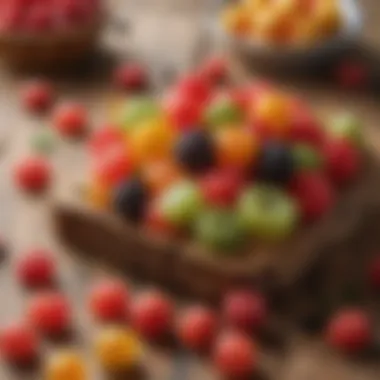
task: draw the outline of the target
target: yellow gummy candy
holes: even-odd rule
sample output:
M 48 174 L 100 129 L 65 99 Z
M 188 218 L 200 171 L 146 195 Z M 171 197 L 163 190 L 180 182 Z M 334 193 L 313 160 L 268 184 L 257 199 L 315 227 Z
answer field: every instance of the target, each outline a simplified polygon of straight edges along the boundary
M 58 352 L 51 356 L 47 363 L 45 373 L 45 380 L 87 380 L 86 372 L 84 363 L 82 359 L 78 353 L 71 351 L 62 351 Z

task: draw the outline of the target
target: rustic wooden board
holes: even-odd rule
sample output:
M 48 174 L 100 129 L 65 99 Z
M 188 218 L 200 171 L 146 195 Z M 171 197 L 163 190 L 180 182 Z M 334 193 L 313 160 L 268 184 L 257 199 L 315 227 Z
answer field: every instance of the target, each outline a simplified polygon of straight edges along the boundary
M 32 119 L 20 111 L 17 94 L 21 79 L 2 70 L 0 74 L 1 81 L 0 98 L 0 136 L 6 144 L 1 144 L 0 177 L 0 194 L 1 204 L 0 223 L 1 233 L 10 243 L 10 256 L 0 265 L 0 324 L 22 317 L 28 294 L 22 291 L 15 282 L 12 272 L 15 258 L 30 246 L 41 246 L 50 248 L 56 253 L 61 269 L 60 283 L 63 291 L 71 298 L 75 307 L 77 338 L 72 344 L 79 347 L 88 356 L 93 380 L 103 379 L 91 357 L 91 341 L 97 328 L 89 321 L 83 305 L 87 290 L 92 281 L 104 273 L 104 269 L 83 262 L 70 255 L 59 245 L 52 232 L 48 203 L 49 199 L 30 199 L 14 190 L 11 179 L 11 169 L 17 159 L 28 153 L 30 136 L 38 129 L 43 128 L 47 120 Z M 159 85 L 163 67 L 169 66 L 180 72 L 192 66 L 199 42 L 204 36 L 203 24 L 205 13 L 210 11 L 211 3 L 204 0 L 149 0 L 131 1 L 115 0 L 110 3 L 114 18 L 128 20 L 134 32 L 128 36 L 110 27 L 105 34 L 104 44 L 126 57 L 132 55 L 149 63 Z M 318 337 L 307 336 L 292 324 L 284 319 L 281 332 L 287 331 L 285 346 L 263 345 L 261 352 L 264 378 L 282 380 L 322 379 L 327 380 L 377 380 L 380 373 L 379 360 L 349 362 L 327 350 Z M 378 99 L 367 96 L 339 92 L 330 85 L 283 78 L 284 87 L 291 89 L 297 89 L 323 113 L 342 108 L 353 110 L 362 118 L 373 146 L 379 151 L 380 144 Z M 217 379 L 211 368 L 200 360 L 182 353 L 147 348 L 146 378 L 154 380 L 188 379 L 210 380 Z M 61 97 L 80 99 L 91 109 L 95 126 L 107 119 L 107 102 L 113 93 L 101 79 L 103 64 L 95 60 L 93 66 L 96 75 L 77 76 L 74 80 L 57 79 Z M 58 186 L 68 176 L 75 176 L 79 179 L 82 175 L 80 162 L 84 156 L 81 145 L 60 141 L 54 156 Z M 380 8 L 377 0 L 361 0 L 367 15 L 363 37 L 366 42 L 380 50 Z M 359 255 L 363 264 L 366 260 L 364 253 L 376 246 L 376 226 L 368 226 L 368 239 L 354 244 L 348 257 L 355 261 Z M 41 379 L 39 372 L 16 373 L 0 363 L 0 380 L 33 380 Z M 46 350 L 56 347 L 56 343 L 46 343 Z M 369 306 L 372 301 L 371 294 L 366 294 Z M 372 305 L 372 311 L 378 314 L 378 309 Z

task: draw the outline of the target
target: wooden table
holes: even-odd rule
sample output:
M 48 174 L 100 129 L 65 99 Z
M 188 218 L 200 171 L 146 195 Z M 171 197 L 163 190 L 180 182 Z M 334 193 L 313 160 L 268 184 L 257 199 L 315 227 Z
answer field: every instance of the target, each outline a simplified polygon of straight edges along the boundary
M 37 129 L 47 128 L 48 120 L 33 119 L 19 108 L 18 93 L 21 78 L 11 74 L 4 69 L 1 73 L 0 109 L 2 134 L 4 141 L 0 165 L 1 233 L 10 244 L 9 255 L 0 267 L 0 325 L 24 316 L 25 304 L 30 295 L 21 290 L 15 281 L 13 270 L 15 258 L 31 247 L 39 246 L 49 248 L 55 253 L 60 265 L 60 286 L 73 302 L 77 333 L 74 340 L 64 343 L 76 346 L 88 356 L 91 369 L 91 380 L 103 379 L 91 357 L 91 342 L 97 328 L 89 319 L 84 306 L 86 292 L 93 279 L 102 275 L 103 269 L 76 259 L 67 253 L 54 237 L 49 212 L 49 197 L 42 199 L 31 199 L 14 190 L 11 178 L 13 164 L 21 157 L 29 153 L 30 139 Z M 128 38 L 114 27 L 107 28 L 104 38 L 104 44 L 122 55 L 132 55 L 149 62 L 156 81 L 160 84 L 163 66 L 182 72 L 190 68 L 198 58 L 196 53 L 203 35 L 205 22 L 212 12 L 212 1 L 200 0 L 142 0 L 138 2 L 114 0 L 110 8 L 116 20 L 127 19 L 131 28 L 131 33 Z M 263 378 L 282 380 L 333 380 L 374 380 L 379 378 L 380 368 L 376 361 L 348 361 L 328 351 L 318 337 L 307 336 L 296 329 L 282 348 L 264 345 L 261 349 Z M 347 108 L 356 112 L 365 124 L 374 146 L 378 149 L 380 141 L 378 137 L 379 100 L 365 94 L 343 93 L 327 83 L 312 85 L 308 82 L 284 80 L 283 84 L 286 88 L 297 89 L 323 113 L 339 108 Z M 147 348 L 145 366 L 147 379 L 161 380 L 210 379 L 218 378 L 207 363 L 181 352 Z M 93 124 L 98 125 L 107 118 L 107 107 L 112 91 L 103 80 L 103 64 L 93 63 L 94 75 L 78 76 L 72 80 L 56 79 L 61 99 L 81 99 L 92 112 Z M 82 145 L 58 141 L 53 161 L 56 168 L 57 186 L 69 175 L 81 175 L 77 163 L 83 159 Z M 373 48 L 380 49 L 380 7 L 377 0 L 361 0 L 367 19 L 362 39 Z M 42 379 L 38 371 L 18 373 L 0 363 L 0 380 L 23 380 Z M 50 352 L 58 343 L 48 342 L 44 348 Z

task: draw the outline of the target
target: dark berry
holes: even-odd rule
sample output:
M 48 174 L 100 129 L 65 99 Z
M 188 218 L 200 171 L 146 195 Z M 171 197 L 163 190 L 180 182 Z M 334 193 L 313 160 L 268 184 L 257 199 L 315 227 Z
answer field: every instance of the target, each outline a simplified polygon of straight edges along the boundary
M 147 192 L 145 187 L 142 182 L 138 179 L 132 179 L 120 185 L 116 192 L 114 200 L 114 204 L 117 211 L 125 218 L 133 222 L 137 222 L 143 217 L 147 198 Z
M 295 162 L 290 148 L 278 142 L 271 141 L 264 144 L 257 162 L 256 177 L 262 181 L 281 184 L 286 183 L 291 179 L 294 172 Z
M 215 160 L 215 153 L 213 144 L 209 136 L 205 133 L 201 131 L 195 131 L 184 135 L 178 143 L 175 150 L 175 154 L 178 162 L 191 172 L 199 173 L 209 169 L 213 164 Z

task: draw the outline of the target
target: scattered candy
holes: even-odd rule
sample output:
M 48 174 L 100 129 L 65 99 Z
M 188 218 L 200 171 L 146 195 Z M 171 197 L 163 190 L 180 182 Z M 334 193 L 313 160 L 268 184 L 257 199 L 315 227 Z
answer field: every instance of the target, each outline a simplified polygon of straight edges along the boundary
M 89 307 L 92 314 L 101 321 L 118 321 L 125 319 L 128 312 L 129 300 L 129 294 L 127 288 L 121 281 L 109 279 L 101 281 L 95 284 L 91 290 L 89 297 Z
M 51 253 L 47 251 L 40 249 L 37 249 L 27 252 L 18 260 L 16 268 L 17 272 L 17 276 L 22 284 L 28 287 L 44 286 L 51 285 L 54 281 L 56 277 L 56 266 Z
M 174 315 L 173 307 L 169 299 L 159 292 L 147 292 L 140 295 L 132 306 L 131 311 L 131 325 L 140 335 L 148 339 L 156 340 L 166 337 L 170 331 L 173 321 L 173 313 Z
M 73 351 L 65 350 L 56 352 L 50 356 L 47 362 L 45 370 L 45 376 L 46 380 L 84 380 L 88 379 L 84 361 L 80 355 L 80 354 Z
M 51 84 L 49 82 L 42 80 L 35 80 L 24 85 L 21 96 L 24 107 L 31 112 L 38 113 L 45 111 L 52 105 L 54 98 L 54 91 Z
M 75 103 L 68 103 L 61 105 L 54 111 L 53 120 L 53 124 L 56 129 L 62 136 L 71 138 L 76 137 L 82 136 L 87 129 L 89 125 L 88 115 L 86 109 L 82 105 Z
M 67 299 L 61 294 L 52 291 L 50 292 L 45 292 L 38 294 L 30 301 L 28 309 L 28 315 L 31 325 L 32 325 L 42 332 L 48 335 L 52 335 L 56 336 L 65 333 L 69 330 L 72 321 L 71 316 L 71 310 Z
M 139 340 L 132 331 L 121 327 L 109 327 L 100 331 L 95 341 L 95 348 L 98 359 L 100 363 L 107 371 L 114 372 L 123 372 L 131 369 L 139 363 L 141 355 L 141 346 Z

